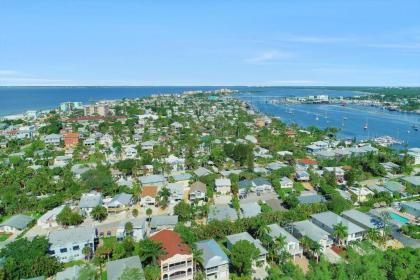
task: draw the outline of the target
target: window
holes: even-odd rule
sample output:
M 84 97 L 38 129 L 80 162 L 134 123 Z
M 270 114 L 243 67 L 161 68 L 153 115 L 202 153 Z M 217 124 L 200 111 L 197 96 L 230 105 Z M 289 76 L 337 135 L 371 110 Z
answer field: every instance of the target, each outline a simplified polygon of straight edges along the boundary
M 66 253 L 67 252 L 67 248 L 61 248 L 60 251 L 62 253 Z
M 73 250 L 79 250 L 80 246 L 79 248 L 79 245 L 75 245 L 77 246 L 73 246 Z
M 112 232 L 111 234 L 111 231 L 107 231 L 107 236 L 111 236 Z

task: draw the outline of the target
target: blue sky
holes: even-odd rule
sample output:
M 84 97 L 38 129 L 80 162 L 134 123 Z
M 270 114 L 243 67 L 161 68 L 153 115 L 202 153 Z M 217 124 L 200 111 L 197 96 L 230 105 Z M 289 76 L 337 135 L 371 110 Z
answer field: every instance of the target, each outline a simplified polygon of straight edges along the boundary
M 411 86 L 420 85 L 420 0 L 357 1 L 299 0 L 271 1 L 223 0 L 201 1 L 166 0 L 135 1 L 125 0 L 76 0 L 68 1 L 46 0 L 0 0 L 0 85 L 280 85 L 360 85 Z

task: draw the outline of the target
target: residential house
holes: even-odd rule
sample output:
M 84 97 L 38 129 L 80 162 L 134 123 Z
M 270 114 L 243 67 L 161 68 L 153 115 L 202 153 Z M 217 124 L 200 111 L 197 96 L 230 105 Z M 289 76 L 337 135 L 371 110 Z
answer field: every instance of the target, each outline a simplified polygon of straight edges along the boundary
M 280 187 L 282 188 L 286 188 L 288 189 L 293 188 L 293 181 L 287 177 L 282 177 L 280 181 Z
M 332 235 L 334 234 L 334 226 L 340 223 L 347 227 L 347 236 L 341 241 L 345 243 L 343 244 L 348 244 L 349 242 L 362 240 L 363 236 L 366 231 L 367 230 L 334 213 L 330 211 L 319 213 L 311 215 L 312 222 Z
M 48 211 L 37 220 L 37 225 L 38 225 L 43 228 L 55 227 L 59 225 L 58 224 L 56 220 L 57 215 L 62 211 L 65 206 L 63 205 L 62 205 Z
M 81 134 L 77 133 L 67 132 L 69 133 L 64 133 L 63 137 L 64 139 L 64 144 L 66 148 L 73 148 L 77 146 L 79 142 L 80 135 Z
M 340 167 L 324 167 L 324 169 L 325 171 L 333 173 L 336 177 L 336 180 L 338 184 L 340 184 L 344 183 L 345 179 L 344 178 L 345 173 L 343 169 Z
M 20 214 L 16 214 L 0 224 L 0 230 L 1 232 L 12 233 L 18 233 L 26 229 L 34 220 L 35 219 L 31 217 L 26 215 Z
M 194 274 L 193 259 L 193 255 L 190 249 L 182 240 L 178 233 L 168 230 L 164 229 L 156 233 L 149 238 L 152 240 L 161 243 L 162 249 L 166 252 L 158 258 L 158 263 L 161 269 L 161 280 L 169 280 L 173 279 L 184 280 L 192 280 Z
M 349 192 L 357 197 L 357 201 L 359 202 L 363 202 L 368 200 L 370 195 L 371 195 L 375 194 L 370 190 L 368 188 L 362 187 L 359 188 L 355 187 L 352 187 L 348 188 Z
M 177 156 L 171 155 L 169 157 L 165 158 L 165 163 L 170 166 L 169 167 L 172 173 L 173 172 L 180 172 L 185 170 L 185 159 L 176 157 Z
M 143 274 L 143 270 L 141 262 L 139 256 L 133 256 L 125 258 L 107 262 L 106 264 L 107 278 L 109 280 L 119 280 L 120 278 L 123 274 L 126 269 L 138 269 L 138 270 L 142 276 Z
M 406 185 L 411 186 L 414 188 L 419 188 L 420 186 L 420 176 L 404 176 L 406 177 L 402 177 L 401 179 Z
M 160 215 L 158 216 L 152 216 L 150 223 L 150 232 L 153 233 L 162 230 L 166 229 L 173 230 L 178 222 L 178 216 L 176 215 Z
M 139 179 L 142 186 L 156 186 L 159 188 L 164 186 L 167 182 L 166 178 L 162 175 L 149 175 L 145 176 L 141 176 Z
M 215 186 L 216 192 L 222 194 L 226 195 L 231 193 L 231 183 L 230 179 L 226 178 L 220 178 L 215 180 Z
M 309 204 L 325 202 L 326 201 L 324 197 L 323 196 L 318 194 L 314 191 L 304 191 L 299 195 L 298 199 L 301 204 Z
M 401 193 L 405 191 L 405 189 L 404 185 L 398 182 L 394 181 L 388 181 L 384 183 L 384 188 L 386 188 L 388 190 L 393 193 L 396 192 Z
M 137 150 L 135 145 L 127 145 L 123 147 L 123 151 L 124 159 L 135 159 L 137 156 Z
M 301 221 L 292 223 L 292 227 L 293 235 L 297 237 L 297 238 L 306 237 L 313 241 L 318 243 L 321 247 L 321 251 L 324 252 L 327 248 L 331 247 L 333 243 L 333 239 L 330 236 L 328 232 L 322 229 L 310 221 L 308 220 L 303 220 L 305 221 Z
M 306 169 L 312 168 L 316 169 L 318 166 L 318 165 L 317 161 L 309 158 L 306 158 L 298 160 L 298 164 Z
M 158 191 L 158 187 L 156 186 L 144 186 L 140 195 L 141 201 L 140 199 L 140 204 L 142 207 L 153 206 L 156 204 L 156 198 Z
M 274 240 L 275 240 L 280 237 L 284 237 L 285 239 L 285 245 L 283 249 L 284 250 L 288 252 L 294 259 L 297 255 L 298 256 L 302 257 L 303 253 L 303 249 L 300 245 L 300 242 L 293 236 L 283 228 L 281 227 L 277 224 L 270 224 L 269 226 L 268 224 L 269 230 L 268 235 Z
M 82 268 L 82 266 L 78 265 L 77 265 L 66 268 L 65 270 L 64 270 L 57 273 L 55 277 L 55 280 L 79 280 L 79 275 Z
M 67 165 L 72 159 L 72 156 L 70 155 L 64 155 L 62 156 L 57 156 L 54 160 L 54 167 L 63 167 Z
M 63 139 L 62 135 L 58 134 L 49 134 L 44 137 L 44 141 L 45 145 L 49 145 L 58 146 L 60 145 L 62 139 Z
M 96 141 L 95 138 L 88 138 L 83 141 L 84 146 L 94 146 Z
M 185 187 L 181 184 L 175 183 L 169 183 L 167 187 L 169 190 L 171 194 L 169 200 L 171 204 L 175 204 L 183 200 Z
M 244 218 L 249 218 L 257 216 L 261 213 L 261 209 L 260 205 L 256 202 L 245 202 L 247 203 L 241 202 L 240 205 L 241 216 Z
M 189 194 L 189 200 L 192 202 L 196 200 L 205 200 L 206 198 L 206 193 L 207 189 L 205 184 L 199 181 L 198 181 L 191 184 Z
M 409 148 L 407 154 L 410 156 L 414 158 L 414 164 L 416 165 L 420 164 L 420 148 Z
M 212 172 L 207 169 L 203 167 L 200 167 L 194 171 L 194 173 L 197 177 L 201 177 L 206 176 L 212 174 Z
M 150 141 L 146 141 L 141 144 L 141 149 L 144 150 L 153 150 L 154 146 L 157 145 L 157 142 L 153 140 L 148 140 Z
M 198 250 L 202 250 L 202 256 L 205 278 L 209 280 L 229 280 L 229 260 L 227 256 L 214 239 L 209 240 L 205 240 L 201 241 L 195 243 Z
M 188 187 L 190 181 L 192 177 L 192 175 L 188 173 L 180 173 L 182 174 L 178 174 L 172 175 L 174 182 L 182 185 L 186 187 Z
M 295 175 L 296 179 L 296 180 L 301 181 L 309 181 L 310 179 L 310 175 L 307 171 L 303 170 L 297 170 Z
M 82 194 L 79 204 L 80 212 L 80 213 L 85 216 L 89 216 L 92 210 L 96 207 L 102 205 L 103 200 L 102 198 L 102 194 L 95 191 L 91 191 L 93 192 Z
M 83 226 L 81 227 L 77 227 L 54 231 L 50 232 L 48 237 L 49 241 L 49 254 L 55 257 L 62 262 L 68 262 L 78 260 L 82 260 L 86 257 L 83 253 L 83 248 L 87 246 L 91 248 L 91 252 L 94 253 L 96 248 L 97 242 L 96 230 L 92 227 L 88 226 Z
M 379 219 L 378 218 L 368 214 L 359 211 L 355 209 L 351 209 L 341 213 L 341 216 L 346 219 L 359 226 L 365 229 L 366 230 L 374 229 L 375 230 L 382 230 L 384 227 L 384 223 Z
M 406 202 L 401 202 L 400 207 L 401 205 L 401 209 L 417 218 L 419 218 L 420 216 L 420 202 L 418 201 L 404 201 Z
M 209 207 L 209 208 L 207 221 L 210 222 L 214 220 L 222 221 L 226 220 L 230 221 L 234 221 L 238 219 L 238 215 L 235 209 L 232 208 L 226 205 L 213 205 Z
M 231 251 L 233 247 L 238 241 L 242 241 L 245 240 L 249 242 L 255 246 L 259 251 L 259 255 L 256 261 L 253 265 L 256 266 L 257 264 L 261 264 L 264 266 L 266 263 L 266 257 L 268 253 L 268 251 L 261 245 L 261 241 L 257 239 L 255 239 L 247 232 L 242 232 L 240 233 L 227 236 L 226 235 L 227 243 L 227 248 Z
M 112 198 L 106 205 L 107 209 L 109 213 L 117 213 L 128 210 L 132 206 L 133 202 L 133 195 L 125 193 L 120 193 Z

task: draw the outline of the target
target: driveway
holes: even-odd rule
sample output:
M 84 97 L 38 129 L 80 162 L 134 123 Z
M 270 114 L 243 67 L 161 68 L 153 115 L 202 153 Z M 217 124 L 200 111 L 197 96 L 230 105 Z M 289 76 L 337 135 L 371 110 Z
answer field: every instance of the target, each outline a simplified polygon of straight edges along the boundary
M 329 262 L 335 264 L 341 262 L 342 260 L 341 256 L 340 256 L 336 253 L 330 248 L 328 248 L 324 251 L 324 255 Z

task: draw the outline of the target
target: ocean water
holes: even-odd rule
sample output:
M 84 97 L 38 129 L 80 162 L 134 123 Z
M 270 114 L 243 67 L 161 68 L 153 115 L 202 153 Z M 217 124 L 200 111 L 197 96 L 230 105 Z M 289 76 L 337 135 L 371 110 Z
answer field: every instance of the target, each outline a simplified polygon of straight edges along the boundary
M 135 98 L 148 96 L 154 94 L 165 93 L 180 93 L 184 91 L 197 90 L 210 90 L 220 88 L 218 87 L 0 87 L 0 116 L 21 113 L 30 110 L 39 110 L 56 108 L 60 103 L 70 101 L 80 101 L 86 104 L 97 100 L 112 99 Z

